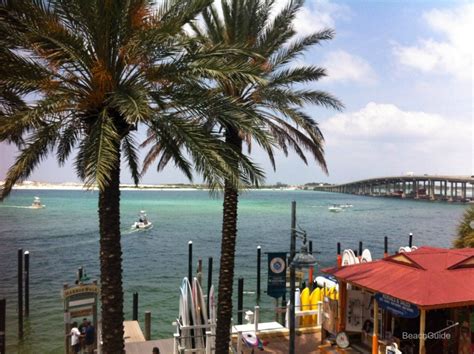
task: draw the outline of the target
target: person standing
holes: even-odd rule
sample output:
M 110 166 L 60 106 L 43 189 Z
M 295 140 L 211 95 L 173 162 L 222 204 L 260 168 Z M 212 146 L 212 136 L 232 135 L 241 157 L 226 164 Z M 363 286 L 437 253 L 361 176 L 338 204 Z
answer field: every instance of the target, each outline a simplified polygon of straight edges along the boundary
M 85 332 L 85 338 L 84 342 L 85 346 L 85 352 L 88 354 L 92 354 L 94 349 L 95 339 L 95 329 L 91 322 L 89 321 L 88 320 L 87 325 Z
M 73 322 L 72 325 L 72 327 L 70 333 L 66 336 L 70 336 L 71 338 L 71 344 L 72 352 L 75 353 L 79 353 L 80 351 L 80 342 L 81 334 L 78 328 L 77 322 Z

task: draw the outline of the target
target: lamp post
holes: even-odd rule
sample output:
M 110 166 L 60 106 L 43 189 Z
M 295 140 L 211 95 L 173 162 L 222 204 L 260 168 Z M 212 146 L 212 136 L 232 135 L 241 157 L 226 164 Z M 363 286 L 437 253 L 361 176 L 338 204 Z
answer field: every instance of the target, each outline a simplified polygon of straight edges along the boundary
M 306 233 L 305 231 L 296 229 L 296 202 L 292 201 L 291 222 L 291 231 L 290 254 L 290 305 L 289 312 L 290 310 L 289 319 L 290 333 L 289 354 L 295 354 L 295 280 L 295 272 L 296 268 L 308 268 L 315 265 L 316 261 L 312 254 L 309 254 L 306 246 L 307 240 Z M 297 236 L 303 240 L 303 245 L 299 254 L 296 253 L 296 240 Z

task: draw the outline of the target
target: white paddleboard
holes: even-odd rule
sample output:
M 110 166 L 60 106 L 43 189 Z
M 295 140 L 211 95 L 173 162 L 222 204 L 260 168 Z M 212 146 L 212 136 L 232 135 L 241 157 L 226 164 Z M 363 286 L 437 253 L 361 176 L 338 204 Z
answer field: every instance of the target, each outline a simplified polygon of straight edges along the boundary
M 193 280 L 193 284 L 192 288 L 193 294 L 193 306 L 195 322 L 196 325 L 203 325 L 207 324 L 207 314 L 206 303 L 205 303 L 201 286 L 196 276 Z M 196 348 L 205 348 L 205 329 L 198 329 L 194 331 Z
M 191 324 L 190 311 L 190 303 L 189 305 L 190 293 L 189 295 L 190 289 L 188 278 L 184 278 L 182 284 L 180 288 L 180 303 L 179 314 L 181 321 L 182 326 L 188 326 Z M 192 349 L 192 341 L 190 337 L 191 334 L 189 329 L 181 330 L 181 336 L 185 339 L 181 343 L 188 349 Z
M 367 249 L 364 249 L 361 256 L 361 263 L 371 262 L 372 260 L 371 252 Z

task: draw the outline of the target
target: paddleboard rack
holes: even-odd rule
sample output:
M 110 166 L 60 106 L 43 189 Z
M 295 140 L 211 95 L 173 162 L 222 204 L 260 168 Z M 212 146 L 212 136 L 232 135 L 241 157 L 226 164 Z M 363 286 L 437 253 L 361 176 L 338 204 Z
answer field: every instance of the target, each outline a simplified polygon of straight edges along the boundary
M 211 323 L 204 325 L 192 325 L 184 326 L 181 324 L 179 319 L 173 324 L 176 324 L 177 330 L 173 335 L 174 339 L 174 354 L 184 354 L 188 353 L 205 354 L 211 354 L 215 352 L 215 335 L 216 325 Z M 202 348 L 188 348 L 182 343 L 185 343 L 185 339 L 193 339 L 199 337 L 205 337 L 205 346 Z M 194 336 L 184 336 L 180 333 L 194 333 Z M 196 335 L 196 333 L 202 333 L 205 329 L 205 335 Z

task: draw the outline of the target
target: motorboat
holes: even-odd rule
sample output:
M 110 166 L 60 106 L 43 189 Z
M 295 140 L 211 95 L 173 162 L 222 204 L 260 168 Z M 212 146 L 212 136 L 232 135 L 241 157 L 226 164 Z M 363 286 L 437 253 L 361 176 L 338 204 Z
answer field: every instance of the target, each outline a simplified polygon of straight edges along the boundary
M 36 196 L 35 195 L 33 202 L 31 206 L 31 208 L 36 209 L 46 208 L 44 207 L 46 206 L 42 204 L 40 198 Z
M 344 209 L 338 205 L 334 205 L 332 206 L 331 206 L 327 209 L 331 212 L 340 212 Z
M 153 225 L 148 219 L 146 212 L 143 209 L 139 214 L 139 220 L 132 224 L 131 228 L 134 229 L 150 229 Z

